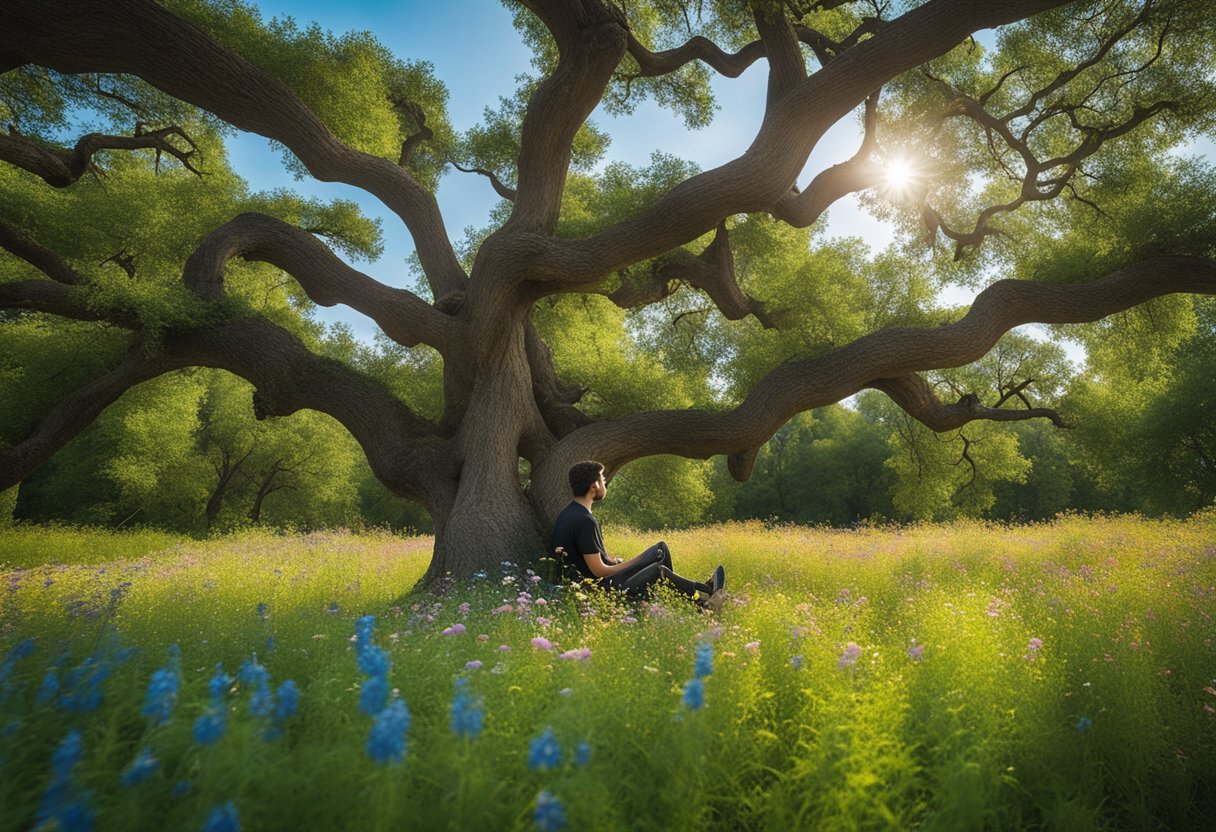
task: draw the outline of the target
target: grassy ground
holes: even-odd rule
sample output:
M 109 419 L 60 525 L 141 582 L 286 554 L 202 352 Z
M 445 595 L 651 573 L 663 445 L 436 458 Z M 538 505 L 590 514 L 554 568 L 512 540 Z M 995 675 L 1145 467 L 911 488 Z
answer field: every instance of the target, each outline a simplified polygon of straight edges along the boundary
M 214 810 L 230 801 L 242 829 L 833 829 L 1180 829 L 1216 827 L 1216 512 L 1184 522 L 1071 518 L 1029 528 L 970 524 L 850 532 L 736 525 L 665 534 L 679 570 L 699 579 L 724 562 L 733 598 L 714 620 L 674 597 L 635 607 L 575 589 L 554 590 L 509 564 L 440 598 L 402 597 L 426 567 L 430 541 L 381 535 L 247 533 L 200 543 L 142 532 L 120 534 L 30 529 L 0 531 L 0 829 L 75 828 L 91 813 L 99 829 L 224 828 Z M 409 707 L 409 728 L 366 714 L 384 658 L 387 687 Z M 163 667 L 180 688 L 160 701 L 166 721 L 144 713 L 153 672 Z M 609 535 L 609 549 L 628 555 L 655 541 L 654 534 Z M 287 679 L 300 691 L 296 713 L 276 715 Z M 269 681 L 253 665 L 208 689 L 218 661 L 232 675 L 255 654 Z M 154 758 L 141 783 L 129 766 L 144 749 Z M 376 616 L 370 639 L 355 640 L 356 620 Z

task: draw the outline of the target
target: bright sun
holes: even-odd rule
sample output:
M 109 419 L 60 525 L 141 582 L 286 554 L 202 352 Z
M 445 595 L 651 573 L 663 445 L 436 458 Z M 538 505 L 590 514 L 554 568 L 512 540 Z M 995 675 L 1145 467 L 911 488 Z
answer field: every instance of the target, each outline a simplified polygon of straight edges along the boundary
M 920 172 L 907 159 L 900 157 L 893 157 L 885 161 L 883 165 L 884 189 L 890 198 L 902 201 L 910 198 L 919 182 Z

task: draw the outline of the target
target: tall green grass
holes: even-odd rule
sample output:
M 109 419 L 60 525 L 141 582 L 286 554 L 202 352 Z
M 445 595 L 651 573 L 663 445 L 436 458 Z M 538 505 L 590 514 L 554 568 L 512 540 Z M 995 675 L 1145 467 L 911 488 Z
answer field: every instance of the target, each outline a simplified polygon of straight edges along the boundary
M 34 654 L 12 662 L 0 693 L 0 829 L 31 829 L 50 780 L 51 754 L 70 729 L 80 729 L 85 753 L 73 776 L 104 829 L 201 828 L 213 806 L 233 800 L 245 829 L 529 829 L 542 788 L 560 800 L 570 829 L 1178 829 L 1216 826 L 1216 513 L 1183 521 L 1065 518 L 1051 524 L 1008 527 L 978 523 L 844 531 L 738 524 L 665 534 L 679 570 L 698 579 L 725 563 L 731 599 L 716 619 L 673 596 L 635 605 L 574 587 L 554 590 L 509 566 L 439 597 L 406 595 L 429 560 L 430 539 L 340 533 L 282 536 L 253 532 L 207 541 L 87 533 L 73 543 L 67 530 L 0 530 L 2 656 L 33 635 Z M 377 617 L 373 640 L 392 658 L 391 682 L 412 713 L 403 763 L 377 764 L 364 750 L 373 719 L 360 711 L 353 621 L 367 612 Z M 226 695 L 228 731 L 208 748 L 194 743 L 191 725 L 208 707 L 207 684 L 220 661 L 229 674 L 254 653 L 277 684 L 292 678 L 302 690 L 300 709 L 277 740 L 264 740 L 265 720 L 249 716 L 250 686 L 236 683 Z M 36 699 L 49 668 L 65 674 L 94 654 L 111 657 L 98 709 L 76 713 Z M 182 688 L 171 720 L 155 729 L 140 712 L 149 678 L 175 643 L 181 648 Z M 474 738 L 452 733 L 451 710 L 457 677 L 484 710 L 484 729 Z M 528 745 L 551 725 L 563 755 L 555 769 L 531 769 Z M 684 703 L 699 644 L 715 652 L 700 709 Z M 127 789 L 119 774 L 147 746 L 161 763 L 150 780 Z M 656 537 L 628 531 L 607 537 L 610 550 L 632 555 Z M 584 646 L 590 659 L 561 659 L 562 652 Z M 574 761 L 582 741 L 592 750 L 585 766 Z M 537 636 L 556 643 L 552 652 L 532 646 Z

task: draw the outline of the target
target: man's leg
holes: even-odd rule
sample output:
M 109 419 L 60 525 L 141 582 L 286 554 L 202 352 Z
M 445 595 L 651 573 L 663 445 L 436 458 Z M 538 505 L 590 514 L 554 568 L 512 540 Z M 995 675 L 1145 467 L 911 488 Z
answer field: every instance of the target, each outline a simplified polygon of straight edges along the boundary
M 621 573 L 610 576 L 611 583 L 616 588 L 631 594 L 640 594 L 654 584 L 663 581 L 669 583 L 680 592 L 694 598 L 698 592 L 709 592 L 711 588 L 708 584 L 695 582 L 677 574 L 661 563 L 656 562 Z
M 675 573 L 670 551 L 665 541 L 660 541 L 641 553 L 646 563 L 656 563 Z M 717 570 L 703 584 L 698 587 L 700 591 L 712 594 L 715 587 L 715 577 L 723 567 L 719 566 Z M 721 572 L 721 579 L 724 584 L 724 572 Z

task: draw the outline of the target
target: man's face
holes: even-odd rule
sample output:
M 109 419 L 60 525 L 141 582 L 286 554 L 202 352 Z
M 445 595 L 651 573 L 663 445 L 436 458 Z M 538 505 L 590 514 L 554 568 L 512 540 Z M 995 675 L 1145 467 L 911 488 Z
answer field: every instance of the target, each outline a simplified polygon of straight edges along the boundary
M 592 497 L 593 501 L 600 501 L 606 496 L 607 486 L 603 473 L 601 472 L 599 477 L 593 486 L 593 493 Z

